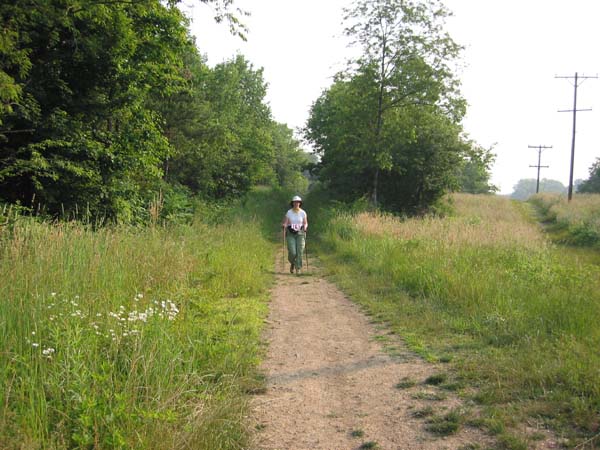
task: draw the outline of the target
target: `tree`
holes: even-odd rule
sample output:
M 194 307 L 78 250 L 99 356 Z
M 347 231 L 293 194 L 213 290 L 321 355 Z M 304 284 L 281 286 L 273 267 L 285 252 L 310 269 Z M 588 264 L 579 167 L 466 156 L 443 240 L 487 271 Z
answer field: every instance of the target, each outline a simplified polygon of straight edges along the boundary
M 588 179 L 583 181 L 577 188 L 577 192 L 586 193 L 600 193 L 600 158 L 596 158 L 596 160 L 590 168 L 589 177 Z
M 475 194 L 485 194 L 497 192 L 498 188 L 490 183 L 490 172 L 491 166 L 495 160 L 495 156 L 490 149 L 485 149 L 473 142 L 469 141 L 469 148 L 463 159 L 458 167 L 458 191 Z
M 177 1 L 146 0 L 142 2 L 131 1 L 67 0 L 59 2 L 36 2 L 17 0 L 0 4 L 3 29 L 0 39 L 0 139 L 3 148 L 0 157 L 0 199 L 29 206 L 41 205 L 54 215 L 85 209 L 117 221 L 129 221 L 145 211 L 148 202 L 161 186 L 163 173 L 168 167 L 169 155 L 175 152 L 173 145 L 183 144 L 182 135 L 173 136 L 164 127 L 166 122 L 176 123 L 174 114 L 167 118 L 162 103 L 189 95 L 191 85 L 186 64 L 197 51 L 187 31 L 187 20 L 177 7 Z M 216 6 L 215 21 L 228 21 L 233 32 L 243 35 L 244 27 L 231 12 L 232 0 L 199 0 Z M 188 130 L 204 116 L 206 111 L 187 101 L 188 112 L 178 111 L 187 121 Z
M 28 205 L 40 204 L 53 214 L 86 209 L 114 220 L 130 220 L 140 208 L 145 208 L 146 192 L 152 191 L 161 174 L 161 161 L 169 151 L 169 145 L 162 133 L 160 117 L 148 107 L 148 98 L 168 93 L 183 82 L 180 60 L 181 51 L 189 42 L 183 15 L 177 8 L 163 6 L 158 0 L 143 2 L 115 2 L 107 5 L 102 2 L 43 2 L 33 9 L 24 1 L 18 1 L 20 42 L 31 67 L 26 71 L 10 70 L 11 74 L 21 88 L 23 101 L 2 119 L 7 130 L 30 130 L 26 133 L 5 133 L 0 165 L 0 194 L 3 199 Z
M 391 168 L 391 153 L 381 139 L 387 112 L 410 105 L 420 105 L 438 108 L 458 121 L 464 113 L 464 102 L 457 94 L 457 82 L 452 75 L 449 65 L 458 54 L 459 48 L 443 30 L 443 21 L 450 13 L 437 1 L 371 0 L 358 0 L 351 9 L 346 10 L 346 22 L 351 24 L 346 28 L 346 34 L 361 47 L 362 55 L 352 64 L 358 73 L 369 78 L 372 84 L 368 92 L 371 97 L 369 131 L 371 142 L 368 165 L 373 180 L 370 195 L 373 203 L 377 205 L 380 173 Z
M 381 206 L 391 210 L 407 212 L 421 212 L 441 197 L 446 190 L 456 187 L 456 170 L 470 150 L 470 144 L 462 139 L 460 126 L 444 115 L 417 105 L 413 105 L 388 111 L 381 132 L 380 140 L 389 156 L 389 168 L 381 171 L 379 195 Z M 372 129 L 364 125 L 369 119 L 369 110 L 366 106 L 371 98 L 362 96 L 368 86 L 368 79 L 357 76 L 349 80 L 338 79 L 313 105 L 305 133 L 321 158 L 317 174 L 340 199 L 350 201 L 368 195 L 372 186 L 371 155 Z
M 191 113 L 189 117 L 179 113 L 172 115 L 165 111 L 168 132 L 173 142 L 178 141 L 179 145 L 169 164 L 169 180 L 187 186 L 193 192 L 215 200 L 243 194 L 258 183 L 274 184 L 276 176 L 273 165 L 275 159 L 273 139 L 273 124 L 270 110 L 264 101 L 266 88 L 261 69 L 257 70 L 241 55 L 233 59 L 217 65 L 214 69 L 207 69 L 200 60 L 189 66 L 192 86 L 189 91 L 171 100 L 178 108 Z
M 513 192 L 509 197 L 519 200 L 526 200 L 531 195 L 536 193 L 537 179 L 521 179 L 513 188 Z M 540 192 L 549 192 L 565 194 L 567 193 L 567 188 L 559 181 L 545 178 L 540 181 Z
M 287 125 L 274 122 L 272 124 L 272 139 L 274 150 L 274 155 L 273 168 L 277 177 L 277 184 L 282 187 L 297 192 L 304 192 L 308 187 L 308 179 L 302 175 L 302 171 L 310 162 L 309 155 L 301 149 L 299 141 L 293 136 L 293 132 Z
M 469 146 L 461 137 L 460 121 L 464 113 L 464 102 L 457 90 L 457 83 L 449 69 L 460 48 L 442 31 L 443 19 L 449 14 L 436 2 L 417 2 L 393 0 L 360 0 L 348 14 L 346 20 L 356 22 L 347 28 L 347 34 L 361 46 L 362 56 L 351 63 L 347 72 L 336 75 L 333 85 L 313 104 L 304 135 L 321 157 L 319 176 L 341 197 L 348 200 L 368 196 L 373 204 L 400 211 L 422 211 L 434 202 L 448 189 L 456 185 L 456 168 Z

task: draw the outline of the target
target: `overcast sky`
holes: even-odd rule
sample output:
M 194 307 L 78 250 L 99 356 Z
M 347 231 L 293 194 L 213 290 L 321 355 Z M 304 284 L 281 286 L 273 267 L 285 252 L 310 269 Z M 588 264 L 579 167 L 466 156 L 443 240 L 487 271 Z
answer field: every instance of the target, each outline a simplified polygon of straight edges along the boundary
M 520 178 L 536 178 L 536 169 L 528 166 L 537 164 L 537 149 L 529 149 L 528 145 L 553 146 L 542 153 L 542 165 L 551 166 L 542 170 L 541 177 L 556 179 L 568 185 L 572 129 L 572 113 L 556 111 L 573 107 L 573 81 L 554 77 L 579 75 L 596 76 L 600 70 L 600 28 L 597 23 L 600 10 L 599 0 L 445 0 L 444 4 L 455 14 L 447 22 L 447 29 L 454 40 L 465 47 L 461 57 L 464 67 L 458 75 L 462 82 L 462 92 L 469 104 L 463 127 L 469 136 L 484 147 L 494 146 L 497 159 L 492 171 L 492 182 L 500 187 L 502 193 L 509 193 Z M 310 106 L 331 83 L 334 74 L 345 67 L 345 59 L 351 53 L 342 34 L 342 8 L 351 4 L 351 0 L 236 0 L 235 5 L 250 12 L 251 16 L 243 19 L 249 29 L 248 41 L 244 42 L 228 33 L 227 25 L 213 23 L 210 9 L 202 4 L 188 9 L 192 21 L 191 28 L 200 50 L 212 65 L 228 60 L 237 53 L 243 54 L 257 68 L 264 67 L 264 77 L 269 86 L 267 98 L 275 119 L 295 129 L 305 124 Z M 579 85 L 577 109 L 593 109 L 578 113 L 574 178 L 588 178 L 590 166 L 600 154 L 600 79 L 588 79 Z

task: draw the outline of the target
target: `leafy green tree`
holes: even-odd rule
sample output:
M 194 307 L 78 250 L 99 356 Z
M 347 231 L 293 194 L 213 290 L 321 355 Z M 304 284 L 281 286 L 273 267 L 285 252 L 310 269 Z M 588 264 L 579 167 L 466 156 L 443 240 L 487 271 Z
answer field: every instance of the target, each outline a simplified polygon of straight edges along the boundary
M 390 158 L 389 168 L 381 173 L 379 194 L 381 206 L 397 211 L 420 212 L 436 201 L 448 188 L 456 188 L 456 168 L 471 151 L 471 145 L 460 138 L 461 127 L 446 116 L 416 105 L 388 111 L 381 132 L 380 140 Z M 322 158 L 318 168 L 318 175 L 339 198 L 350 202 L 368 194 L 372 185 L 371 156 L 371 129 L 364 125 L 369 119 L 369 109 L 365 106 L 372 97 L 363 97 L 369 79 L 356 76 L 348 81 L 338 78 L 332 87 L 321 96 L 313 105 L 306 130 L 306 137 L 313 143 L 315 150 Z
M 16 6 L 21 18 L 19 25 L 21 51 L 27 54 L 30 67 L 27 71 L 12 69 L 11 74 L 21 88 L 24 102 L 15 106 L 3 119 L 6 128 L 0 164 L 0 193 L 5 200 L 30 204 L 35 200 L 54 214 L 86 208 L 116 220 L 129 220 L 145 207 L 145 195 L 160 178 L 160 163 L 169 150 L 169 145 L 162 133 L 159 116 L 147 107 L 147 98 L 169 92 L 183 81 L 179 53 L 189 43 L 183 15 L 177 8 L 164 6 L 157 0 L 142 2 L 43 2 L 34 8 L 25 1 L 19 1 Z M 13 130 L 31 130 L 26 133 L 8 133 Z
M 320 164 L 316 167 L 315 174 L 323 181 L 343 200 L 353 200 L 361 197 L 369 192 L 371 180 L 370 163 L 370 143 L 372 128 L 364 125 L 370 120 L 369 109 L 363 106 L 370 98 L 362 95 L 365 79 L 357 77 L 348 81 L 341 75 L 337 75 L 333 85 L 316 100 L 311 109 L 305 132 L 306 139 L 311 142 L 316 152 L 321 158 Z
M 491 166 L 495 160 L 495 156 L 490 149 L 485 149 L 473 142 L 469 142 L 470 146 L 463 159 L 458 167 L 458 178 L 457 182 L 459 191 L 475 194 L 485 194 L 497 192 L 498 188 L 490 183 L 490 174 Z
M 531 195 L 536 193 L 537 180 L 532 178 L 530 179 L 521 179 L 513 188 L 513 192 L 509 197 L 519 200 L 526 200 Z M 567 193 L 567 189 L 560 181 L 549 179 L 540 179 L 539 190 L 541 192 L 548 192 L 565 194 Z
M 0 37 L 0 139 L 0 143 L 2 142 L 6 131 L 10 131 L 11 133 L 24 132 L 24 130 L 2 130 L 4 118 L 7 114 L 12 114 L 16 105 L 24 102 L 23 93 L 23 86 L 17 81 L 25 76 L 31 68 L 31 62 L 28 57 L 28 53 L 27 49 L 21 48 L 19 44 L 19 37 L 21 25 L 25 20 L 26 16 L 25 11 L 19 8 L 17 4 L 9 4 L 8 2 L 0 5 L 0 22 L 4 25 Z
M 458 84 L 449 68 L 460 49 L 442 30 L 443 19 L 449 14 L 438 2 L 428 2 L 389 0 L 359 0 L 348 13 L 346 20 L 354 22 L 346 31 L 362 48 L 362 56 L 351 63 L 348 71 L 337 75 L 332 86 L 314 102 L 304 135 L 321 157 L 318 173 L 320 178 L 343 199 L 352 200 L 367 196 L 373 204 L 397 211 L 419 212 L 436 202 L 446 190 L 457 187 L 456 167 L 462 164 L 465 157 L 476 154 L 471 145 L 463 139 L 460 124 L 465 105 L 457 90 Z
M 180 128 L 192 129 L 193 125 L 207 116 L 206 103 L 178 102 L 188 110 L 171 111 L 158 106 L 178 97 L 195 100 L 203 87 L 193 86 L 188 68 L 194 64 L 201 66 L 195 47 L 187 29 L 187 20 L 177 7 L 177 1 L 146 0 L 142 2 L 85 0 L 67 0 L 60 2 L 32 2 L 27 0 L 0 3 L 3 30 L 0 36 L 0 135 L 0 199 L 25 205 L 39 204 L 55 215 L 84 209 L 111 219 L 128 221 L 145 214 L 148 202 L 162 186 L 163 171 L 168 170 L 170 154 L 187 152 Z M 245 29 L 231 10 L 232 0 L 199 0 L 216 6 L 215 21 L 228 21 L 233 32 L 242 35 Z M 166 128 L 166 124 L 177 122 L 176 113 L 185 126 Z
M 264 101 L 266 88 L 261 69 L 257 70 L 241 55 L 219 65 L 212 69 L 207 69 L 200 60 L 189 66 L 192 85 L 189 91 L 179 94 L 177 100 L 169 99 L 183 112 L 172 114 L 166 113 L 168 135 L 179 144 L 169 164 L 169 180 L 187 186 L 191 191 L 213 199 L 227 198 L 247 192 L 253 185 L 260 183 L 275 183 L 273 131 L 271 111 Z
M 274 122 L 272 124 L 272 139 L 274 150 L 274 157 L 273 166 L 277 179 L 277 184 L 281 187 L 298 192 L 304 192 L 308 187 L 308 179 L 302 173 L 303 169 L 311 163 L 310 157 L 301 149 L 299 141 L 293 136 L 293 132 L 287 125 Z
M 576 191 L 583 193 L 600 193 L 600 158 L 596 158 L 596 160 L 590 168 L 589 177 L 588 179 L 581 182 L 578 187 Z
M 464 113 L 464 102 L 457 93 L 457 82 L 452 73 L 450 66 L 461 50 L 443 30 L 444 19 L 450 14 L 439 1 L 370 0 L 358 0 L 346 13 L 346 22 L 350 24 L 346 29 L 346 33 L 362 49 L 362 54 L 353 64 L 354 70 L 371 84 L 363 95 L 371 97 L 365 106 L 369 109 L 370 118 L 367 123 L 371 149 L 368 153 L 368 168 L 372 178 L 370 194 L 373 203 L 377 205 L 380 173 L 391 169 L 392 159 L 390 148 L 383 141 L 384 126 L 388 112 L 414 105 L 428 106 L 446 114 L 458 122 Z

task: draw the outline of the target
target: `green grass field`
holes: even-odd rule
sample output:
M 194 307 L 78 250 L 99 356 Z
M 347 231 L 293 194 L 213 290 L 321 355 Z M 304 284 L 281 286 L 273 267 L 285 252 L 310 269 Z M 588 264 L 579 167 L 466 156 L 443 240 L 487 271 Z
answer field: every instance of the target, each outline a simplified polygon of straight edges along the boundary
M 0 449 L 41 448 L 239 449 L 248 447 L 248 394 L 263 386 L 256 369 L 262 353 L 260 334 L 267 311 L 268 289 L 273 280 L 273 255 L 280 245 L 275 236 L 287 201 L 284 194 L 258 190 L 237 206 L 199 208 L 199 217 L 190 224 L 143 228 L 117 227 L 95 230 L 77 223 L 44 224 L 27 217 L 3 218 L 0 239 L 0 318 L 1 334 L 0 379 L 3 395 L 0 401 Z M 386 215 L 335 208 L 316 209 L 317 199 L 307 201 L 313 239 L 320 235 L 319 253 L 332 277 L 377 320 L 386 323 L 418 353 L 447 367 L 443 384 L 479 405 L 482 415 L 461 417 L 461 426 L 477 426 L 496 436 L 500 449 L 524 449 L 552 428 L 565 447 L 594 448 L 600 428 L 600 268 L 597 249 L 553 244 L 536 221 L 533 206 L 493 196 L 454 195 L 451 199 L 453 214 L 443 218 L 401 219 Z
M 448 362 L 448 368 L 463 394 L 481 404 L 486 414 L 475 422 L 491 433 L 498 435 L 505 448 L 527 448 L 529 442 L 540 437 L 536 430 L 554 429 L 569 447 L 600 433 L 600 287 L 600 267 L 588 253 L 596 250 L 579 250 L 553 245 L 533 219 L 532 206 L 495 196 L 454 195 L 450 200 L 455 213 L 445 218 L 419 218 L 403 220 L 386 215 L 339 210 L 321 215 L 321 252 L 327 268 L 337 282 L 377 320 L 385 322 L 415 350 L 430 360 Z
M 267 289 L 271 286 L 274 245 L 263 225 L 277 219 L 268 216 L 268 198 L 276 209 L 286 202 L 272 194 L 257 192 L 248 199 L 245 206 L 210 213 L 187 225 L 148 228 L 116 227 L 93 231 L 78 223 L 47 224 L 28 218 L 6 220 L 0 236 L 0 383 L 3 394 L 0 400 L 0 448 L 28 449 L 105 448 L 174 449 L 179 448 L 220 449 L 246 448 L 248 432 L 244 418 L 247 414 L 248 392 L 261 386 L 255 370 L 261 354 L 260 333 L 267 310 Z M 261 215 L 252 209 L 261 206 Z

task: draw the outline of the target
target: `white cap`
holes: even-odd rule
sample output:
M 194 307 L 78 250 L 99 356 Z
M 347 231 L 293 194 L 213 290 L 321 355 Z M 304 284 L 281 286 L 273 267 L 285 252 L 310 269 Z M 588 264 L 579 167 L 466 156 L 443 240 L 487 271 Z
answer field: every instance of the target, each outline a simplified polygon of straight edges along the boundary
M 293 202 L 297 201 L 302 202 L 302 201 L 301 197 L 296 195 L 296 197 L 295 195 L 292 199 L 292 203 Z

